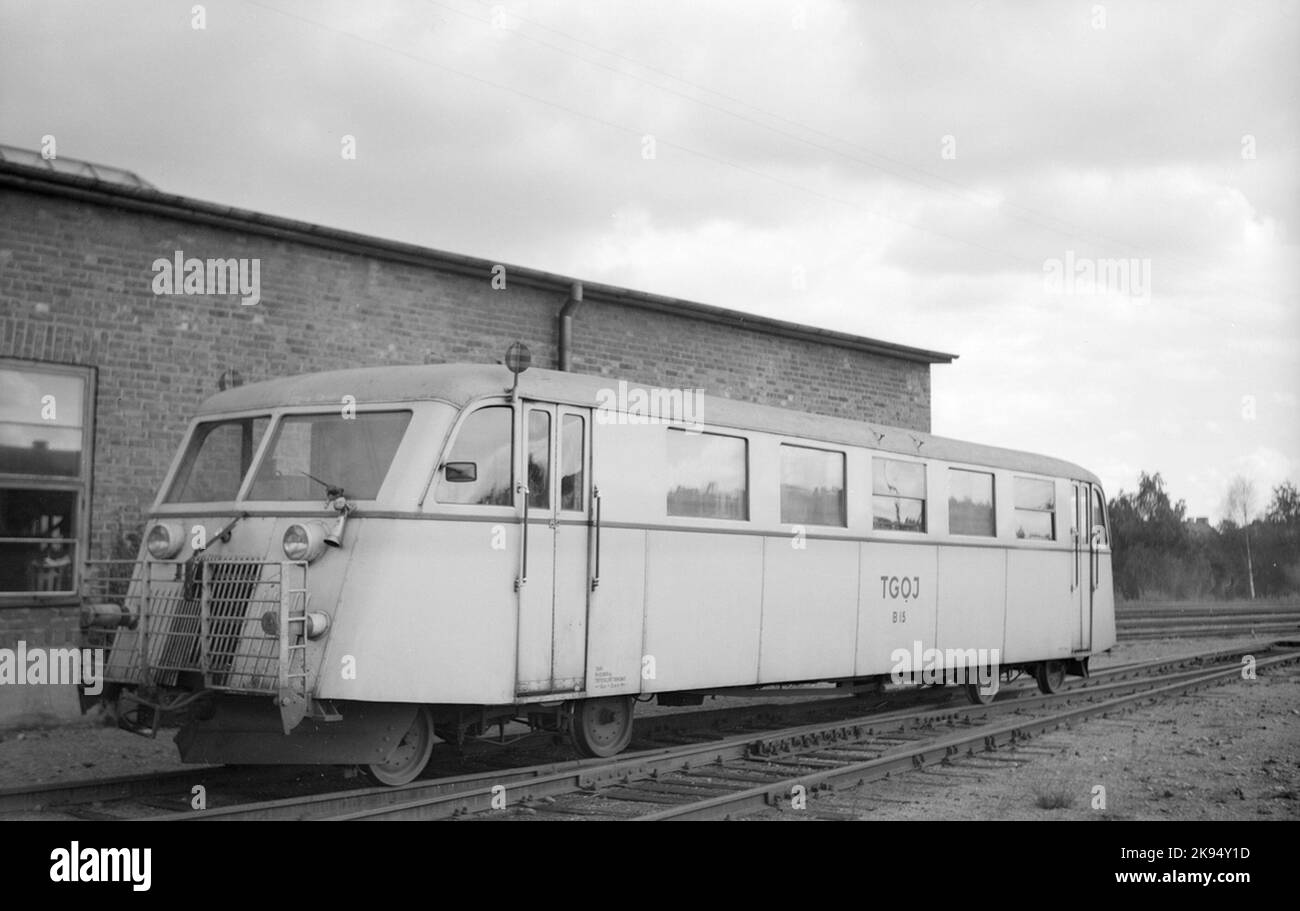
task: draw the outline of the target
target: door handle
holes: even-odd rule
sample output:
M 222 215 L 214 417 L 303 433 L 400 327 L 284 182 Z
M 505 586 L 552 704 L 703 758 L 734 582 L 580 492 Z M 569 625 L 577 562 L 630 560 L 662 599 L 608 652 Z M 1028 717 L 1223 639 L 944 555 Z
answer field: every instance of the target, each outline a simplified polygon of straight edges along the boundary
M 517 486 L 517 492 L 522 493 L 524 506 L 521 539 L 521 548 L 520 575 L 516 578 L 514 587 L 516 591 L 520 591 L 527 580 L 528 537 L 529 521 L 529 492 L 527 486 L 520 482 Z
M 1102 526 L 1094 526 L 1090 538 L 1091 560 L 1091 590 L 1095 592 L 1098 587 L 1100 571 L 1100 549 L 1103 540 L 1104 530 Z
M 600 556 L 601 534 L 601 499 L 598 487 L 593 487 L 594 534 L 594 573 L 591 580 L 591 590 L 596 591 L 600 581 Z
M 1080 536 L 1077 528 L 1071 528 L 1071 534 L 1073 546 L 1072 557 L 1072 577 L 1071 590 L 1072 592 L 1078 589 L 1080 580 L 1079 581 Z

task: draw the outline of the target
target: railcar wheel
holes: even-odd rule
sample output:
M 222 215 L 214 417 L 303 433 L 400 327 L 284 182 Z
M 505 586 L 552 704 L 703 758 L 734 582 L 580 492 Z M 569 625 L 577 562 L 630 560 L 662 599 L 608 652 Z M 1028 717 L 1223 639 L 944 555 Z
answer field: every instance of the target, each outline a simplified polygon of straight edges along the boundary
M 582 756 L 605 758 L 615 755 L 625 749 L 631 740 L 633 723 L 634 699 L 630 696 L 585 699 L 578 702 L 573 711 L 571 730 L 572 743 Z
M 981 669 L 968 669 L 966 674 L 977 673 L 987 670 L 989 679 L 988 684 L 981 684 L 978 679 L 965 684 L 965 689 L 968 699 L 975 705 L 989 705 L 993 703 L 1000 689 L 1000 680 L 1001 674 L 1000 669 L 996 667 Z
M 368 776 L 378 784 L 389 786 L 404 785 L 416 779 L 428 763 L 435 741 L 434 725 L 432 715 L 426 707 L 419 707 L 409 729 L 384 763 L 365 765 L 364 770 Z
M 1063 687 L 1066 677 L 1066 668 L 1064 662 L 1058 661 L 1047 661 L 1039 663 L 1036 667 L 1036 678 L 1038 687 L 1043 694 L 1052 694 L 1057 692 Z

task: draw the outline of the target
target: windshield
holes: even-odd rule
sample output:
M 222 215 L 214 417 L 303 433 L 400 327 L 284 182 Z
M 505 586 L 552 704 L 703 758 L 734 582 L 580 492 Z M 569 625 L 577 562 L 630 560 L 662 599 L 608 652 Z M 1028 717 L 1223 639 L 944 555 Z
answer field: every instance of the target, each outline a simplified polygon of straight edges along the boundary
M 211 502 L 234 501 L 242 480 L 249 470 L 258 445 L 269 423 L 269 415 L 200 423 L 191 437 L 180 467 L 165 502 Z
M 279 422 L 267 454 L 261 463 L 247 496 L 249 500 L 297 501 L 324 501 L 330 488 L 341 489 L 347 497 L 361 500 L 376 499 L 411 417 L 411 411 L 364 412 L 343 416 L 337 413 L 286 416 Z

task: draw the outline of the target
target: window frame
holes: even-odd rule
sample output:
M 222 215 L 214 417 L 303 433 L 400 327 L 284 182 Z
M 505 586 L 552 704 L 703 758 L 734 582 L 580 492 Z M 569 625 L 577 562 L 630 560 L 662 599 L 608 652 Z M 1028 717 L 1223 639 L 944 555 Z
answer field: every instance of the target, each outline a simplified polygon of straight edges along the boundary
M 76 377 L 82 381 L 81 433 L 82 437 L 78 473 L 76 477 L 39 475 L 14 472 L 0 472 L 0 486 L 11 489 L 74 492 L 75 506 L 71 585 L 70 589 L 55 591 L 0 591 L 0 609 L 35 604 L 50 606 L 79 603 L 86 562 L 89 556 L 95 444 L 95 405 L 98 383 L 98 368 L 91 366 L 0 357 L 0 368 L 22 372 Z M 28 539 L 4 537 L 0 540 L 22 542 Z
M 1092 503 L 1089 512 L 1089 540 L 1091 540 L 1092 527 L 1096 524 L 1092 521 L 1095 517 L 1094 509 L 1099 508 L 1104 532 L 1104 541 L 1099 545 L 1100 549 L 1109 550 L 1111 543 L 1111 530 L 1106 499 L 1100 485 L 1090 482 L 1091 497 Z
M 424 509 L 460 511 L 464 510 L 487 511 L 497 515 L 514 515 L 519 504 L 519 455 L 521 434 L 527 433 L 523 416 L 525 409 L 506 399 L 480 399 L 460 407 L 442 444 L 441 451 L 424 499 Z M 443 477 L 446 463 L 453 460 L 453 450 L 466 423 L 477 413 L 487 408 L 504 408 L 510 413 L 510 450 L 508 462 L 511 469 L 509 504 L 487 504 L 450 502 L 439 499 L 438 493 Z
M 744 515 L 739 517 L 705 515 L 681 515 L 672 513 L 669 506 L 672 491 L 671 482 L 672 465 L 668 457 L 669 436 L 664 437 L 664 476 L 665 484 L 663 493 L 664 513 L 668 520 L 706 523 L 713 522 L 753 522 L 753 504 L 752 487 L 753 475 L 752 456 L 753 442 L 747 434 L 742 432 L 721 432 L 717 430 L 695 430 L 684 425 L 667 425 L 664 432 L 668 435 L 678 433 L 688 437 L 700 437 L 711 436 L 739 441 L 743 446 L 744 490 Z
M 241 479 L 234 502 L 240 504 L 308 504 L 317 502 L 312 499 L 277 500 L 273 499 L 251 499 L 250 495 L 269 459 L 274 453 L 285 424 L 289 421 L 301 418 L 327 417 L 343 419 L 336 407 L 324 408 L 314 405 L 273 409 L 270 422 L 253 449 L 252 461 Z M 381 414 L 399 414 L 407 416 L 406 423 L 399 438 L 373 497 L 359 497 L 345 489 L 346 499 L 358 503 L 373 503 L 379 501 L 384 488 L 393 481 L 393 467 L 412 427 L 416 420 L 416 410 L 410 404 L 394 403 L 379 403 L 356 409 L 353 416 Z M 200 423 L 210 422 L 219 423 L 242 418 L 222 416 L 218 418 L 210 418 Z M 194 506 L 194 502 L 166 501 L 167 506 Z M 200 505 L 206 506 L 229 501 L 199 501 Z M 320 502 L 324 503 L 326 491 L 318 486 Z M 168 495 L 176 479 L 169 479 Z M 186 449 L 191 438 L 186 437 Z
M 590 461 L 588 456 L 590 447 L 590 413 L 572 406 L 557 405 L 556 458 L 556 510 L 561 513 L 587 514 L 590 499 L 589 490 Z M 576 489 L 580 504 L 575 507 L 565 505 L 563 488 L 565 476 L 564 443 L 567 437 L 569 419 L 576 419 L 580 424 L 579 482 Z
M 1011 478 L 1012 482 L 1011 515 L 1013 528 L 1012 534 L 1016 541 L 1021 543 L 1034 542 L 1042 544 L 1058 543 L 1060 539 L 1057 513 L 1058 505 L 1058 497 L 1057 482 L 1055 478 L 1050 478 L 1013 474 Z M 1049 485 L 1052 492 L 1052 505 L 1050 509 L 1045 509 L 1017 506 L 1017 484 L 1021 481 L 1032 482 Z M 1021 512 L 1050 515 L 1051 527 L 1051 537 L 1026 536 L 1022 538 L 1015 534 L 1017 524 L 1017 515 Z
M 294 412 L 283 412 L 273 408 L 217 416 L 204 416 L 193 419 L 181 441 L 180 446 L 157 494 L 154 510 L 181 507 L 180 512 L 192 512 L 195 506 L 204 507 L 219 503 L 233 503 L 242 501 L 255 476 L 254 469 L 260 467 L 264 452 L 278 426 L 281 417 L 294 416 Z M 195 436 L 201 427 L 207 424 L 215 425 L 247 421 L 254 422 L 259 419 L 264 419 L 268 422 L 253 446 L 248 468 L 241 474 L 235 497 L 230 500 L 197 501 L 193 500 L 170 500 L 171 495 L 183 474 L 188 478 L 198 454 L 198 450 L 191 451 Z M 318 412 L 303 412 L 313 414 Z
M 803 443 L 780 441 L 778 445 L 778 514 L 780 523 L 784 525 L 808 525 L 827 528 L 848 528 L 848 501 L 849 497 L 848 480 L 848 456 L 844 450 L 814 446 Z M 784 513 L 785 496 L 784 491 L 786 486 L 783 477 L 785 466 L 785 453 L 786 449 L 839 456 L 840 476 L 839 507 L 839 521 L 834 523 L 825 523 L 806 520 L 786 520 Z
M 950 482 L 954 471 L 968 474 L 981 475 L 989 478 L 989 511 L 993 527 L 989 534 L 965 531 L 955 531 L 952 526 L 953 487 L 951 483 L 946 484 L 948 497 L 948 534 L 965 538 L 992 539 L 997 540 L 999 536 L 997 482 L 997 470 L 966 467 L 958 465 L 947 465 L 947 478 Z
M 907 536 L 926 535 L 931 534 L 930 487 L 930 466 L 927 461 L 902 457 L 897 457 L 894 453 L 883 454 L 878 451 L 871 451 L 869 461 L 869 490 L 868 513 L 870 520 L 870 530 L 872 534 L 895 534 Z M 875 490 L 875 465 L 877 461 L 886 462 L 896 462 L 918 466 L 921 470 L 921 476 L 923 487 L 923 497 L 896 496 L 887 494 L 877 494 Z M 894 528 L 884 528 L 875 526 L 875 505 L 877 496 L 893 500 L 907 500 L 921 503 L 921 525 L 920 529 Z

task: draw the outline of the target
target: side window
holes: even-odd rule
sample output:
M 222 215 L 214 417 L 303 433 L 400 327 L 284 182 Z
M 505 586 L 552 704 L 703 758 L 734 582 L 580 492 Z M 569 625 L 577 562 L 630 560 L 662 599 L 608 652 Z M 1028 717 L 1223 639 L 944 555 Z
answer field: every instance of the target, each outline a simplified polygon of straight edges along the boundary
M 585 421 L 582 416 L 574 414 L 564 414 L 561 419 L 560 465 L 561 475 L 561 510 L 580 511 L 584 509 L 585 486 Z
M 949 532 L 955 534 L 994 537 L 996 533 L 994 501 L 994 478 L 993 474 L 959 469 L 949 469 L 948 475 L 949 487 Z
M 441 471 L 435 498 L 442 503 L 509 506 L 513 504 L 512 437 L 512 409 L 508 406 L 489 406 L 474 412 L 463 422 L 446 458 L 446 462 L 474 462 L 477 478 L 473 481 L 449 482 Z
M 1106 527 L 1103 501 L 1100 489 L 1093 485 L 1092 490 L 1093 506 L 1091 524 L 1092 528 L 1101 527 L 1101 533 L 1100 542 L 1102 546 L 1108 545 L 1108 530 Z
M 926 476 L 924 464 L 884 458 L 874 458 L 872 463 L 873 485 L 873 529 L 919 532 L 926 532 Z
M 671 428 L 666 432 L 668 473 L 667 512 L 668 516 L 748 520 L 748 506 L 747 439 L 708 433 L 691 433 Z
M 1016 537 L 1022 539 L 1056 540 L 1055 507 L 1055 482 L 1048 480 L 1015 477 L 1014 482 L 1014 516 Z
M 530 508 L 550 508 L 550 496 L 551 420 L 549 412 L 533 409 L 528 412 L 528 464 L 527 468 L 528 504 Z
M 783 444 L 781 448 L 781 523 L 845 527 L 846 523 L 845 508 L 845 457 L 844 453 Z

